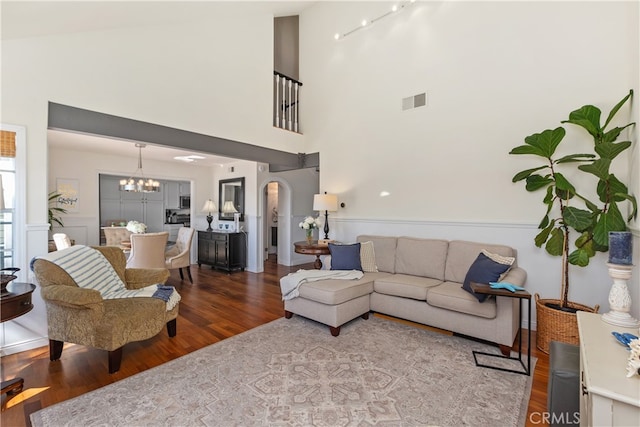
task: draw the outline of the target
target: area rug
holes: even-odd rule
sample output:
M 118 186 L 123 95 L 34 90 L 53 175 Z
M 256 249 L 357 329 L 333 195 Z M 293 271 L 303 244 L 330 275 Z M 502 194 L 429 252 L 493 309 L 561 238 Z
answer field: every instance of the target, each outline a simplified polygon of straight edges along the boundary
M 343 326 L 338 337 L 331 336 L 328 327 L 298 316 L 288 319 L 279 319 L 115 383 L 31 414 L 32 426 L 405 426 L 524 426 L 532 377 L 475 366 L 472 351 L 476 350 L 499 354 L 496 347 L 454 336 L 449 336 L 380 318 L 357 319 Z

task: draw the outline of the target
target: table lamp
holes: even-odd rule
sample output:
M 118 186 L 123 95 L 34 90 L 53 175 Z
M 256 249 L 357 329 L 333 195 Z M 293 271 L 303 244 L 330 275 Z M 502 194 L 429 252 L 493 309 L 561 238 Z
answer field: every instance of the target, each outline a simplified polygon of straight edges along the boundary
M 202 209 L 202 212 L 206 212 L 207 213 L 207 217 L 206 218 L 208 223 L 208 227 L 205 231 L 211 231 L 213 230 L 211 226 L 211 225 L 213 218 L 212 213 L 217 211 L 217 208 L 214 202 L 210 199 L 208 199 L 205 203 Z
M 326 192 L 323 194 L 315 194 L 313 201 L 313 210 L 318 211 L 325 211 L 325 221 L 323 230 L 325 234 L 325 239 L 328 239 L 329 228 L 328 221 L 328 212 L 330 211 L 334 212 L 337 211 L 338 204 L 337 199 L 337 195 L 331 194 L 327 194 Z

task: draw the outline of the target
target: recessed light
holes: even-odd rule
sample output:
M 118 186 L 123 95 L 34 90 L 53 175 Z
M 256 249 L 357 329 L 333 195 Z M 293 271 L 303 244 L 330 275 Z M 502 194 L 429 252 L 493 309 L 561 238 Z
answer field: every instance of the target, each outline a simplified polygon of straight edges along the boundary
M 186 162 L 193 162 L 197 160 L 201 160 L 206 158 L 205 157 L 197 155 L 190 155 L 186 156 L 177 156 L 173 158 L 176 160 L 178 160 Z

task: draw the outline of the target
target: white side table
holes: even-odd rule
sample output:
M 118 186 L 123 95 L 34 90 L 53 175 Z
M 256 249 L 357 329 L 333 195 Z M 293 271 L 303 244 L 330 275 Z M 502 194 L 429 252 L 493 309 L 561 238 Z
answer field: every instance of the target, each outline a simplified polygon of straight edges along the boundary
M 616 341 L 611 332 L 628 332 L 638 336 L 639 330 L 612 325 L 603 321 L 600 314 L 583 312 L 578 312 L 577 316 L 580 341 L 581 396 L 580 403 L 580 426 L 635 426 L 640 425 L 640 378 L 636 377 L 626 378 L 628 351 Z

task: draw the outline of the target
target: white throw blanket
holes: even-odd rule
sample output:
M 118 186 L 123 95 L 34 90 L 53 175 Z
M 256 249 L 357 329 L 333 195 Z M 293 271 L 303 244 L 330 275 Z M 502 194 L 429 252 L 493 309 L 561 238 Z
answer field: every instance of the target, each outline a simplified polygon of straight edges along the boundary
M 299 286 L 307 282 L 324 280 L 329 279 L 356 280 L 363 277 L 363 272 L 358 270 L 307 270 L 301 269 L 294 273 L 291 273 L 281 278 L 280 283 L 283 300 L 289 300 L 299 296 Z
M 140 289 L 132 290 L 127 289 L 109 261 L 98 250 L 82 245 L 77 245 L 34 258 L 33 262 L 36 258 L 47 260 L 57 265 L 67 272 L 79 287 L 99 291 L 103 299 L 131 298 L 136 297 L 152 297 L 164 300 L 167 305 L 167 311 L 171 310 L 180 301 L 181 297 L 173 287 L 160 284 L 151 285 Z

